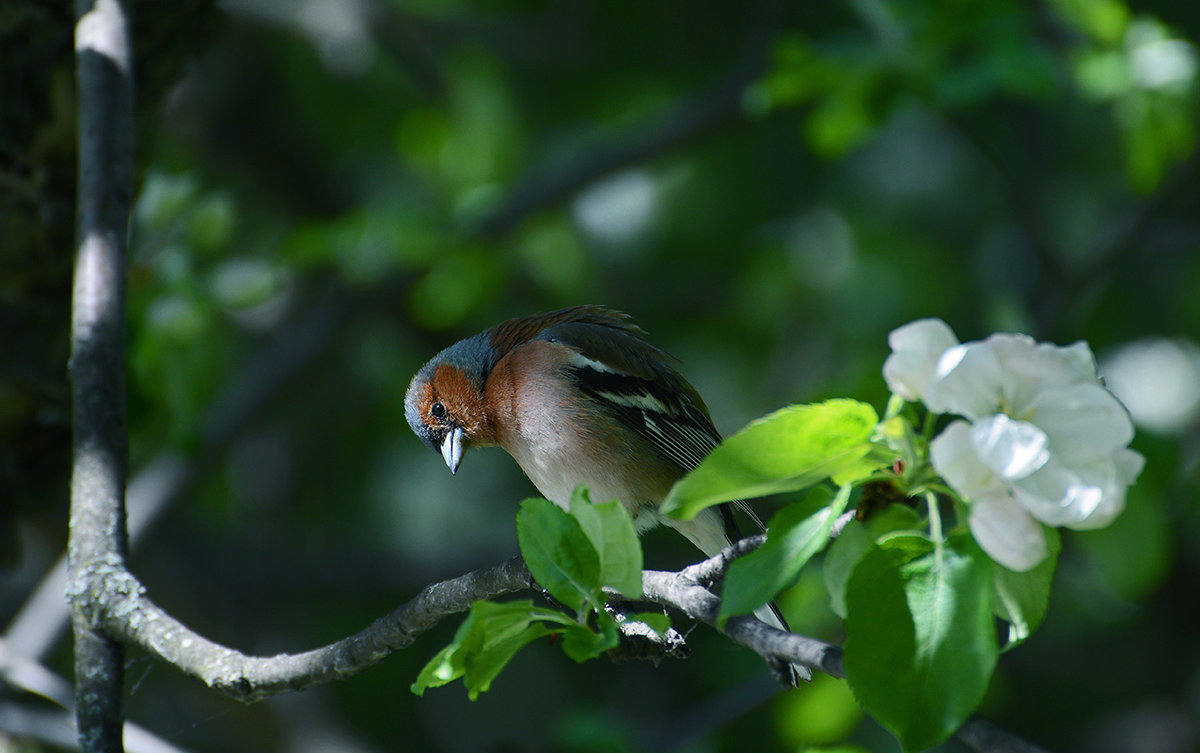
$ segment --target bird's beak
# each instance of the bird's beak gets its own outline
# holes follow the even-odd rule
[[[446,435],[441,445],[441,453],[451,473],[455,475],[465,452],[464,437],[464,430],[459,427],[454,427]]]

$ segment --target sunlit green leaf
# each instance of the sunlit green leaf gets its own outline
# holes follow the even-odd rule
[[[872,447],[869,441],[878,419],[873,407],[855,400],[837,399],[818,404],[793,406],[780,410],[754,422],[728,438],[695,469],[674,486],[663,505],[663,511],[686,520],[706,507],[723,502],[803,489],[837,474],[841,483],[847,483],[874,470],[879,464],[868,460]]]
[[[491,683],[516,652],[533,640],[546,635],[551,631],[544,625],[533,620],[546,610],[536,609],[530,600],[500,604],[483,601],[475,603],[467,617],[459,627],[452,642],[444,648],[425,666],[412,686],[412,692],[421,696],[425,689],[444,685],[461,677],[472,701],[490,688]]]
[[[805,131],[809,141],[815,151],[825,157],[840,157],[867,138],[876,127],[877,117],[872,111],[870,100],[872,93],[870,89],[875,83],[869,76],[845,80],[846,85],[842,90],[831,92],[819,101],[810,114]]]

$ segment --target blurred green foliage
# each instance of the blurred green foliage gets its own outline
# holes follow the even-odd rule
[[[509,316],[589,301],[626,310],[675,356],[726,434],[785,404],[848,396],[883,407],[887,331],[919,316],[941,316],[966,340],[1014,328],[1058,343],[1087,338],[1106,367],[1134,340],[1200,337],[1196,146],[1200,6],[1184,1],[1050,0],[1039,3],[857,0],[822,4],[356,0],[194,2],[134,2],[140,175],[129,281],[129,399],[133,472],[166,450],[196,461],[200,477],[135,550],[132,563],[157,601],[209,636],[255,653],[302,650],[355,631],[428,583],[514,554],[516,503],[532,489],[502,452],[473,454],[453,479],[403,422],[403,389],[423,360],[448,344]],[[456,627],[447,624],[362,677],[245,709],[154,663],[134,665],[132,719],[189,750],[300,750],[317,737],[341,749],[494,750],[795,750],[894,750],[894,741],[823,681],[791,694],[775,693],[759,660],[703,627],[692,632],[689,662],[575,665],[553,646],[531,645],[475,704],[451,687],[412,697],[408,686]],[[1161,732],[1165,750],[1192,750],[1200,738],[1196,704],[1200,574],[1196,414],[1191,408],[1134,441],[1149,462],[1124,515],[1110,531],[1065,536],[1050,608],[1037,635],[1002,657],[983,708],[996,722],[1054,750],[1122,751]],[[0,585],[0,615],[13,615],[65,542],[69,408],[65,383],[74,161],[71,26],[65,7],[17,0],[0,11],[0,552],[11,565]],[[780,599],[793,624],[836,642],[836,622],[816,604],[817,572]],[[668,531],[646,537],[647,567],[678,567],[695,555]],[[50,662],[65,672],[70,650],[63,644]],[[1149,382],[1135,385],[1150,395],[1177,395]]]

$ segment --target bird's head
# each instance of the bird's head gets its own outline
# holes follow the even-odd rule
[[[460,342],[444,350],[426,363],[413,379],[407,391],[405,403],[407,420],[414,433],[433,449],[441,454],[451,472],[455,474],[467,448],[474,444],[485,443],[489,432],[489,420],[484,404],[484,382],[494,360],[490,343],[485,337],[477,336]]]

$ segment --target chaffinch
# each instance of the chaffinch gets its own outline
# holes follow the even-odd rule
[[[675,482],[698,464],[721,441],[700,394],[669,364],[673,357],[643,339],[644,331],[628,321],[628,315],[602,306],[585,305],[510,320],[446,348],[431,359],[415,376],[406,395],[406,417],[413,431],[443,457],[452,474],[456,472],[468,447],[500,446],[512,456],[544,497],[567,509],[576,485],[586,485],[594,501],[620,500],[633,517],[639,532],[662,523],[677,530],[710,557],[738,536],[729,505],[706,509],[688,521],[660,514],[657,508]],[[760,618],[776,627],[787,629],[780,616],[764,610]]]

